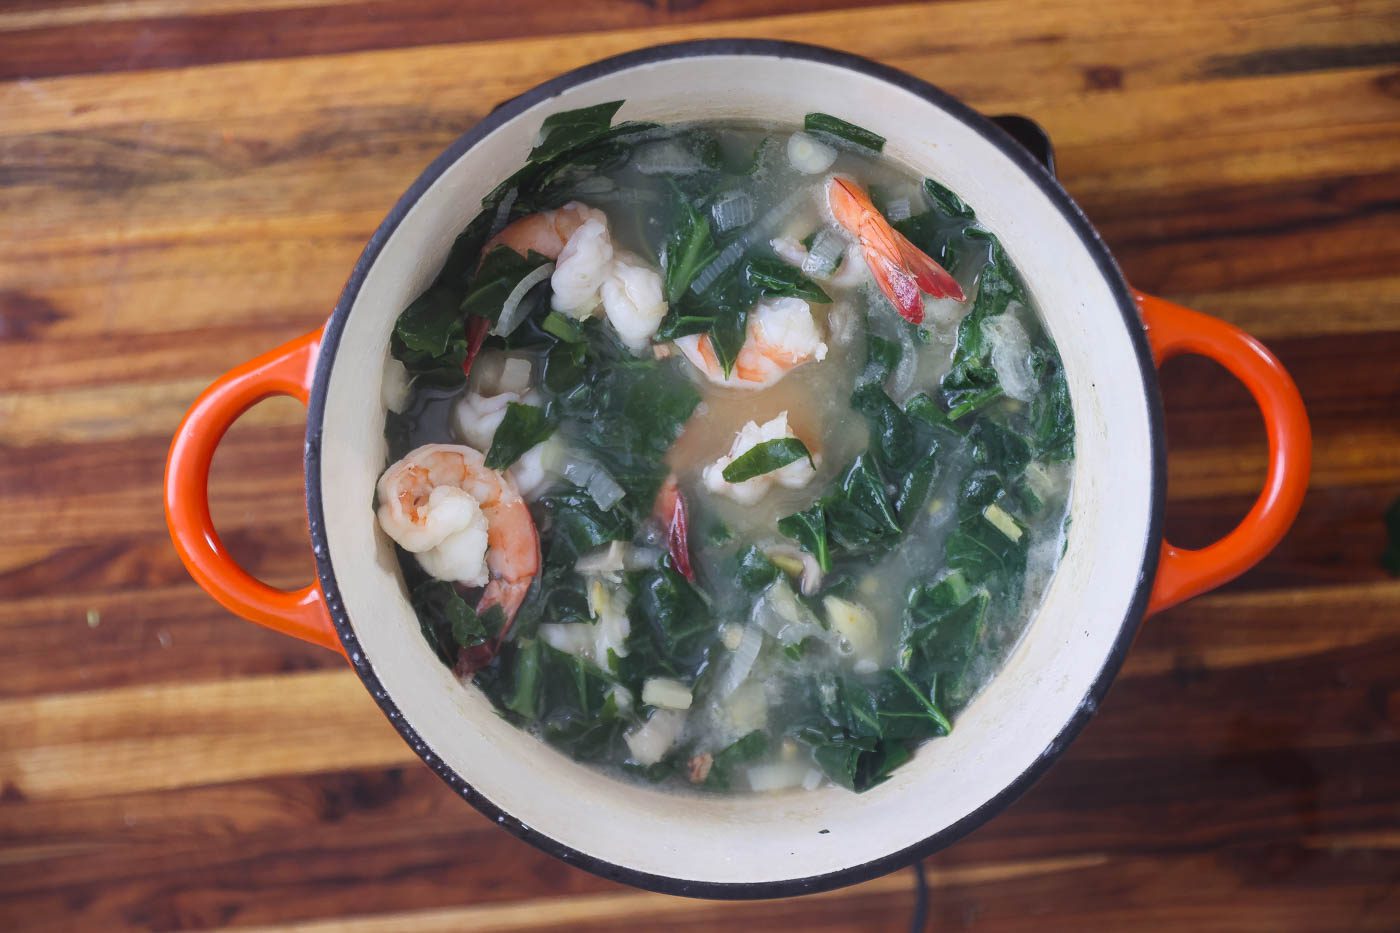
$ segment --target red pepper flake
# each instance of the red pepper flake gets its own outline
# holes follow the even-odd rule
[[[689,582],[694,583],[696,579],[689,555],[687,509],[676,478],[673,474],[663,484],[656,501],[654,512],[666,528],[669,554],[673,565]]]
[[[481,348],[490,326],[490,321],[486,318],[478,316],[472,316],[466,323],[467,351],[462,367],[464,375],[469,375],[470,370]]]

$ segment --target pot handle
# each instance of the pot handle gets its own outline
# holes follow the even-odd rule
[[[1156,365],[1181,354],[1197,354],[1218,362],[1245,385],[1258,404],[1265,423],[1269,447],[1268,468],[1263,490],[1241,523],[1220,540],[1199,550],[1187,550],[1163,541],[1159,566],[1149,601],[1148,614],[1154,614],[1225,583],[1251,568],[1281,541],[1299,511],[1310,475],[1311,439],[1308,418],[1296,386],[1277,358],[1252,336],[1226,322],[1140,292],[1135,293]]]
[[[170,449],[165,476],[165,512],[175,549],[194,580],[220,604],[242,617],[288,635],[343,653],[318,582],[294,591],[278,590],[256,579],[234,561],[224,547],[214,527],[208,503],[208,477],[214,453],[229,427],[254,404],[273,395],[286,395],[307,403],[321,336],[319,328],[225,373],[198,397],[182,421]]]

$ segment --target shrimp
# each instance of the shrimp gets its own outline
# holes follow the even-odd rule
[[[774,384],[793,368],[812,360],[822,361],[826,356],[828,348],[806,302],[801,299],[789,297],[761,300],[748,314],[745,341],[737,355],[732,372],[726,378],[708,335],[694,335],[678,338],[674,343],[685,357],[713,383],[731,388],[762,389]]]
[[[727,496],[741,505],[753,505],[762,499],[775,483],[786,488],[797,489],[807,485],[814,477],[822,459],[819,453],[813,454],[811,462],[806,458],[798,459],[778,469],[733,484],[723,478],[723,470],[744,453],[763,442],[796,436],[788,425],[788,412],[784,411],[763,425],[750,420],[738,431],[729,453],[704,469],[702,479],[706,488],[712,492]]]
[[[963,302],[965,296],[957,281],[945,270],[892,227],[874,206],[865,192],[849,179],[833,176],[828,186],[827,199],[829,209],[836,222],[857,239],[877,284],[903,318],[915,324],[923,323],[924,309],[920,291],[939,299],[947,296]]]
[[[552,260],[558,259],[571,236],[588,221],[596,220],[606,228],[607,218],[602,211],[572,200],[558,209],[538,212],[524,216],[512,222],[487,241],[482,251],[483,258],[497,246],[506,245],[523,257],[532,251]]]
[[[459,445],[429,444],[417,448],[386,470],[377,484],[379,524],[402,548],[413,553],[429,575],[471,587],[484,586],[477,608],[479,612],[498,605],[504,610],[507,628],[522,604],[541,563],[537,530],[526,506],[510,477],[484,466],[484,456],[473,448]]]
[[[635,353],[643,351],[657,330],[667,311],[660,274],[636,255],[613,250],[606,213],[572,201],[557,210],[528,215],[511,223],[487,244],[486,251],[501,243],[524,255],[531,251],[557,261],[551,280],[551,309],[582,321],[600,308],[625,345]]]

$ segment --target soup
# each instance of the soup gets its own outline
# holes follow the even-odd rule
[[[482,690],[503,717],[575,758],[638,780],[721,793],[839,785],[860,792],[884,780],[926,741],[944,735],[1021,637],[1063,550],[1075,429],[1060,360],[1008,256],[957,195],[881,156],[882,138],[829,115],[810,114],[801,130],[764,125],[612,123],[621,102],[550,116],[524,166],[492,192],[458,238],[437,280],[398,317],[385,376],[389,461],[375,500],[381,528],[393,539],[423,635],[445,665]]]

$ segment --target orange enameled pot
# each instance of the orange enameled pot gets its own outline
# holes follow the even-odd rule
[[[1299,509],[1309,473],[1310,427],[1292,379],[1263,345],[1228,323],[1130,290],[1097,234],[1054,178],[1008,135],[946,94],[900,72],[842,53],[784,43],[724,40],[659,47],[609,59],[546,83],[499,108],[449,147],[407,191],[371,239],[327,325],[226,373],[195,402],[175,437],[167,468],[165,505],[175,547],[196,581],[234,614],[345,654],[395,728],[456,791],[511,831],[562,858],[609,877],[671,893],[725,897],[784,896],[864,880],[947,845],[1004,808],[1056,758],[1087,721],[1115,675],[1142,619],[1242,574],[1279,542]],[[626,99],[620,120],[762,119],[793,125],[814,109],[846,115],[888,138],[886,154],[920,174],[938,178],[973,204],[1020,270],[1063,359],[1077,428],[1066,552],[1021,643],[946,738],[928,743],[892,779],[859,796],[836,788],[782,794],[692,798],[620,782],[576,763],[502,721],[474,687],[456,682],[421,638],[388,542],[377,530],[370,506],[374,482],[385,462],[381,381],[393,319],[430,281],[483,195],[520,165],[545,115],[613,99]],[[1198,354],[1218,361],[1251,390],[1267,425],[1269,456],[1265,487],[1243,522],[1220,541],[1196,551],[1164,541],[1165,450],[1155,366],[1178,354]],[[226,429],[256,401],[281,393],[307,403],[306,470],[308,513],[319,579],[299,591],[281,592],[254,579],[228,556],[213,525],[206,497],[210,462]]]

